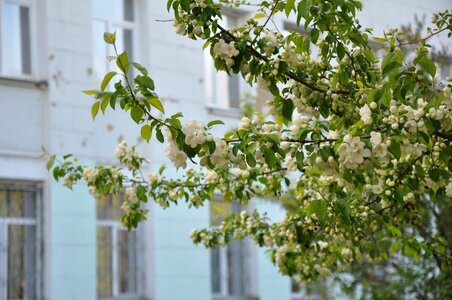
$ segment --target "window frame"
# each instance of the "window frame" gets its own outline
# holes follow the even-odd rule
[[[138,255],[140,251],[141,243],[140,231],[136,229],[132,230],[135,234],[135,243],[134,248],[135,266],[136,292],[130,293],[120,293],[120,279],[118,275],[120,270],[119,263],[119,247],[118,243],[119,237],[119,233],[122,231],[129,233],[125,227],[121,224],[119,220],[109,219],[99,219],[97,212],[98,208],[96,199],[96,299],[103,300],[138,300],[143,299],[144,292],[142,279],[143,277],[143,272],[141,265],[138,261]],[[99,227],[111,229],[111,247],[112,251],[111,258],[112,280],[111,278],[112,290],[111,289],[112,295],[105,297],[98,295],[97,286],[98,282],[97,267],[97,253],[99,245],[98,246],[97,230]],[[123,195],[121,194],[116,196],[122,199]]]
[[[37,42],[37,38],[41,36],[38,35],[37,22],[37,2],[30,0],[0,0],[0,78],[8,78],[20,80],[36,80],[38,72],[37,67],[37,57],[38,53]],[[12,5],[16,5],[26,7],[29,9],[29,27],[30,41],[29,39],[30,52],[29,56],[30,62],[30,73],[28,74],[23,72],[17,73],[8,73],[3,70],[3,62],[5,58],[2,53],[2,47],[4,32],[8,28],[5,19],[6,18],[2,18],[7,4]]]
[[[0,182],[0,190],[11,191],[34,192],[35,210],[35,214],[34,218],[26,217],[8,217],[0,216],[0,288],[0,300],[8,300],[8,234],[9,236],[8,229],[10,225],[29,226],[34,226],[35,230],[34,244],[35,248],[35,284],[35,291],[36,299],[41,299],[43,295],[43,281],[44,277],[43,272],[44,261],[43,248],[43,210],[42,184],[38,182],[34,182],[21,180],[1,180]]]
[[[225,71],[219,71],[215,69],[213,60],[210,54],[210,50],[206,49],[204,53],[204,67],[205,81],[206,107],[209,111],[211,113],[228,117],[240,117],[240,101],[246,93],[246,83],[239,72],[236,74],[232,72],[228,75]],[[222,6],[221,11],[223,18],[231,18],[238,24],[234,24],[231,26],[235,26],[241,23],[241,21],[245,20],[249,12],[237,9],[233,9]],[[232,99],[237,102],[237,106],[231,106],[230,91],[229,83],[233,80],[237,80],[237,90],[238,99]],[[222,83],[227,83],[227,95],[223,95],[219,96],[217,89],[219,79],[223,79]],[[254,90],[249,92],[254,93]]]
[[[133,12],[134,20],[132,21],[124,20],[126,19],[119,20],[112,18],[108,18],[96,15],[95,14],[91,6],[91,25],[95,21],[104,23],[106,27],[106,32],[115,32],[115,27],[118,27],[122,29],[130,30],[132,33],[132,49],[131,58],[129,53],[129,61],[136,61],[140,59],[138,56],[139,55],[138,46],[138,37],[140,33],[139,27],[140,21],[140,13],[139,9],[140,1],[138,0],[132,0],[133,6]],[[104,61],[106,73],[101,75],[100,81],[105,74],[109,72],[114,71],[115,67],[113,63],[108,61],[107,57],[116,55],[112,46],[105,44],[105,52],[106,56]],[[93,53],[93,74],[95,74],[94,65],[95,52],[94,45],[92,45]],[[120,48],[124,45],[119,45],[118,52],[120,53],[127,50]],[[103,37],[94,37],[94,30],[92,30],[92,38],[100,39]],[[128,75],[133,74],[133,69],[131,68]],[[97,0],[90,0],[95,1]]]
[[[253,296],[252,284],[253,276],[251,276],[253,271],[250,260],[254,259],[251,256],[251,248],[252,244],[248,238],[241,240],[235,240],[238,244],[232,245],[231,243],[223,247],[217,246],[217,248],[209,250],[210,262],[210,268],[211,300],[252,300],[257,298]],[[229,274],[228,251],[230,246],[236,246],[238,245],[242,248],[240,249],[241,255],[245,256],[243,263],[244,268],[243,273],[243,295],[231,295],[229,284],[229,278],[235,274]],[[220,292],[216,294],[213,290],[213,266],[212,264],[214,251],[219,251],[220,259],[219,258],[220,284]],[[248,210],[246,206],[242,206],[235,202],[228,202],[231,206],[229,212],[239,213],[244,210]],[[216,202],[219,203],[225,203],[221,196],[214,196],[214,198],[209,205]],[[212,222],[221,222],[221,217],[214,217],[211,213],[210,217]],[[233,207],[234,203],[238,204],[238,207]],[[210,209],[210,214],[212,211],[212,206]]]

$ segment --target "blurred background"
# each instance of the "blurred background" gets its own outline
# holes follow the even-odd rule
[[[148,68],[169,114],[183,111],[186,120],[195,119],[204,120],[223,119],[231,129],[246,111],[260,110],[268,97],[264,92],[250,87],[239,77],[215,71],[208,54],[202,52],[202,41],[193,41],[176,34],[166,10],[166,0],[0,0],[0,300],[39,299],[75,300],[112,299],[200,300],[349,299],[334,279],[319,282],[310,288],[296,283],[290,278],[279,275],[265,249],[258,248],[248,240],[232,242],[228,247],[210,250],[194,246],[189,237],[192,228],[203,228],[221,219],[226,213],[245,209],[235,204],[221,202],[221,194],[208,206],[198,209],[188,209],[184,203],[165,211],[149,202],[150,216],[137,230],[128,233],[119,223],[121,197],[111,197],[97,202],[89,195],[85,186],[75,186],[72,192],[53,180],[45,167],[45,161],[36,159],[42,153],[41,144],[50,152],[60,155],[72,153],[87,165],[116,163],[113,154],[116,144],[124,138],[130,145],[137,144],[140,152],[152,161],[150,169],[156,170],[163,164],[168,164],[162,145],[155,143],[147,144],[140,137],[140,130],[124,113],[110,111],[93,122],[90,113],[92,99],[80,91],[98,88],[104,75],[116,67],[105,58],[114,52],[103,41],[103,33],[116,31],[118,47],[128,52],[130,60],[139,62]],[[386,28],[401,28],[414,39],[425,36],[425,31],[419,31],[423,24],[428,24],[434,12],[452,7],[452,1],[446,0],[366,0],[360,17],[362,26],[375,28],[374,36],[381,36]],[[450,75],[452,63],[445,34],[433,40],[440,79]],[[267,211],[269,217],[278,220],[284,215],[285,208],[277,203],[255,200],[246,208]],[[249,6],[245,9],[225,9],[224,26],[239,24],[254,15]],[[275,18],[274,25],[282,32],[308,32],[290,20]],[[359,297],[360,284],[355,287]]]

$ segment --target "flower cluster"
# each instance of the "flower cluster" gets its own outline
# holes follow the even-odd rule
[[[200,121],[193,120],[189,122],[182,128],[182,131],[185,135],[185,143],[193,148],[194,148],[198,145],[202,144],[208,140],[213,138],[212,137],[212,136],[206,134],[206,131],[204,126],[202,122]]]
[[[235,62],[234,63],[233,57],[237,56],[241,53],[236,49],[233,41],[226,43],[224,39],[220,39],[214,46],[213,48],[213,52],[215,56],[225,61],[226,65],[230,67],[234,66]]]
[[[369,157],[371,152],[370,150],[364,147],[364,143],[360,139],[360,137],[353,137],[349,134],[344,137],[343,142],[338,149],[339,160],[341,164],[345,167],[350,169],[354,169],[364,162],[364,158]]]

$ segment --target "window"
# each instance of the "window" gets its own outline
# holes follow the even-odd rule
[[[326,279],[318,279],[310,285],[306,285],[302,283],[297,282],[295,279],[291,278],[291,300],[322,300],[333,299],[333,296],[331,294],[333,291],[333,287],[334,283],[331,277]]]
[[[28,77],[32,75],[31,34],[31,13],[33,1],[29,0],[0,0],[0,76],[24,77]]]
[[[38,254],[39,256],[39,239],[40,235],[39,216],[39,191],[36,185],[18,182],[0,182],[0,300],[32,300],[39,299],[40,279]]]
[[[103,199],[97,200],[97,294],[99,299],[139,299],[139,293],[137,257],[137,231],[128,232],[119,222],[122,212],[120,207],[122,203],[122,196],[110,196]]]
[[[205,54],[206,92],[209,105],[213,107],[229,109],[229,108],[236,109],[240,108],[240,99],[243,93],[241,90],[241,85],[243,81],[240,74],[235,74],[231,72],[230,76],[224,71],[218,71],[215,69],[213,61],[209,51],[205,50]],[[230,28],[239,25],[239,15],[231,13],[227,14],[223,14],[223,19],[218,23],[224,28]]]
[[[249,299],[250,290],[249,292],[250,271],[248,267],[248,240],[232,240],[228,246],[224,247],[218,247],[211,250],[211,281],[213,300],[228,299],[232,299],[236,300]],[[212,201],[210,212],[212,223],[218,223],[231,212],[239,213],[243,208],[236,202]]]
[[[107,56],[115,56],[114,50],[112,46],[106,44],[103,39],[104,32],[116,32],[116,44],[118,48],[118,52],[126,51],[130,62],[134,60],[134,45],[136,26],[136,9],[134,0],[92,0],[93,26],[93,44],[94,48],[93,77],[96,82],[101,82],[106,73],[113,70],[119,71],[115,64],[107,62]]]

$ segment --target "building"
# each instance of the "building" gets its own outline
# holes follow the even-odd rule
[[[176,35],[166,12],[166,1],[147,0],[39,0],[0,0],[0,300],[19,299],[85,300],[96,299],[147,299],[166,300],[181,299],[246,300],[301,299],[303,293],[291,290],[290,278],[280,276],[265,251],[247,242],[231,244],[228,248],[211,251],[193,245],[189,237],[190,229],[206,227],[218,216],[212,206],[190,211],[184,204],[164,211],[151,203],[149,217],[136,232],[126,233],[118,224],[118,198],[96,203],[89,195],[85,186],[76,186],[72,192],[54,181],[46,170],[44,161],[35,159],[42,153],[41,144],[50,152],[60,154],[72,153],[88,165],[97,163],[110,164],[115,163],[113,151],[118,141],[124,139],[130,144],[138,144],[140,152],[150,158],[154,169],[167,162],[162,145],[156,144],[147,145],[139,137],[139,130],[123,113],[110,111],[93,122],[89,112],[92,99],[79,92],[97,86],[100,79],[112,66],[104,58],[112,53],[102,40],[103,31],[117,31],[120,46],[129,52],[130,59],[147,66],[169,113],[182,111],[187,119],[207,120],[222,118],[232,125],[239,116],[238,99],[246,92],[258,94],[236,77],[230,79],[213,71],[201,49],[203,44]],[[384,28],[410,23],[415,12],[428,15],[438,10],[449,8],[448,1],[387,1],[365,1],[362,23],[375,29],[378,36]],[[251,205],[268,212],[276,219],[283,215],[283,209],[273,204],[257,201]],[[225,22],[231,24],[244,18],[251,12],[228,10]],[[237,210],[230,205],[223,210]],[[280,26],[284,27],[283,20],[276,20]]]

